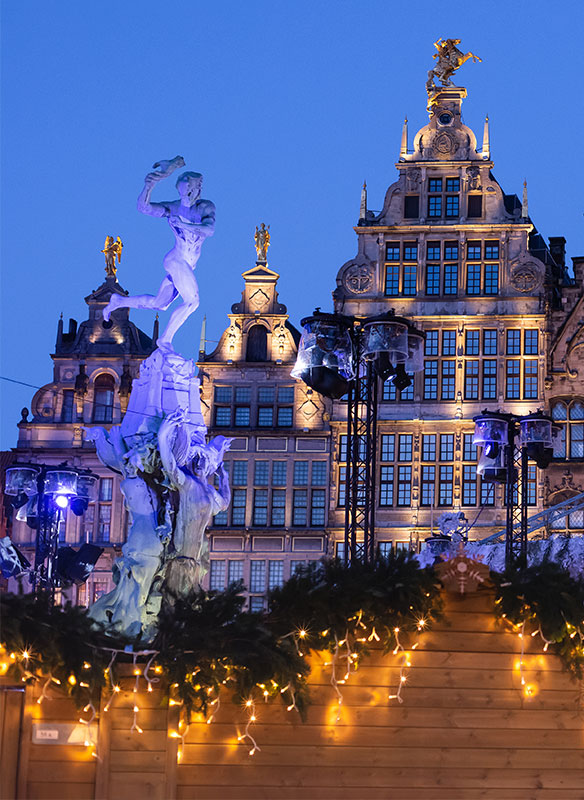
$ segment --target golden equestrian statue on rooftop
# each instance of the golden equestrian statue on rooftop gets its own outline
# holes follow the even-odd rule
[[[441,82],[442,86],[452,86],[453,84],[451,77],[456,70],[472,57],[474,62],[479,61],[481,63],[482,59],[471,52],[464,53],[456,47],[462,41],[458,39],[450,39],[444,40],[440,38],[433,44],[437,51],[432,57],[438,61],[435,65],[428,73],[428,79],[426,83],[426,88],[430,98],[437,90],[434,80],[435,77]]]

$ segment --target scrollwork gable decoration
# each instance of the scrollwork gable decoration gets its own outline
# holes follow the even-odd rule
[[[583,489],[581,484],[575,484],[573,475],[570,470],[566,470],[562,476],[561,483],[550,489],[546,501],[548,506],[553,506],[565,501],[582,493]]]
[[[340,283],[346,295],[360,295],[371,293],[375,290],[375,270],[373,265],[369,259],[363,255],[359,255],[345,264],[341,269],[340,274]]]
[[[527,294],[531,294],[540,289],[543,284],[545,272],[545,267],[539,260],[524,256],[510,262],[510,283],[513,288],[522,293]]]

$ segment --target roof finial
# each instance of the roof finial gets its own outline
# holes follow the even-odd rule
[[[201,330],[199,350],[199,354],[205,354],[206,350],[206,316],[205,314],[202,321]]]
[[[483,141],[481,155],[484,160],[490,160],[490,145],[489,122],[489,118],[488,113],[485,118],[484,126]]]
[[[523,219],[527,219],[529,215],[528,210],[528,200],[527,185],[527,181],[525,178],[523,185],[522,207],[522,211],[521,216]]]
[[[365,179],[361,191],[360,210],[359,219],[364,221],[367,217],[367,187]]]
[[[408,153],[408,120],[406,116],[403,124],[402,133],[400,151],[400,159],[405,159]]]

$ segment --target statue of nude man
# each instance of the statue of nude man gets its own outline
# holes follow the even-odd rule
[[[199,294],[194,272],[204,240],[214,234],[215,218],[215,206],[211,201],[200,199],[203,176],[196,172],[186,172],[180,175],[176,183],[180,199],[161,203],[151,202],[150,198],[155,184],[186,164],[180,155],[171,160],[158,162],[152,167],[159,170],[148,174],[137,204],[138,210],[142,213],[157,217],[167,217],[175,238],[175,245],[164,257],[163,265],[167,273],[156,295],[122,296],[114,293],[103,312],[104,321],[108,321],[113,311],[121,307],[144,309],[166,310],[179,294],[184,302],[173,311],[166,328],[157,341],[158,348],[172,352],[172,339],[179,328],[199,306]]]

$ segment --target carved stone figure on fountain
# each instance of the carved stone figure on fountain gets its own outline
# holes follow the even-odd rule
[[[188,438],[184,412],[178,409],[163,421],[158,434],[159,451],[163,469],[171,489],[178,493],[178,507],[175,514],[172,541],[164,571],[164,593],[167,598],[186,597],[200,583],[208,568],[208,545],[205,532],[215,514],[227,509],[231,498],[228,477],[223,464],[223,457],[232,440],[223,436],[214,437],[207,445],[203,438]],[[218,489],[208,482],[215,475],[218,481]]]
[[[122,548],[122,556],[116,560],[114,567],[115,588],[96,602],[91,608],[90,616],[110,631],[130,637],[141,637],[146,640],[154,636],[157,616],[160,610],[162,596],[154,580],[163,565],[164,545],[170,540],[171,524],[168,504],[164,499],[164,486],[156,481],[156,474],[161,474],[156,439],[154,435],[137,437],[134,446],[128,450],[119,426],[113,426],[109,433],[100,427],[86,428],[86,438],[95,442],[98,456],[103,463],[122,475],[121,487],[130,517],[127,541]]]
[[[183,302],[173,312],[166,328],[157,341],[158,348],[173,352],[172,341],[178,329],[199,306],[198,284],[194,276],[194,270],[199,259],[203,242],[214,233],[215,219],[215,207],[212,202],[200,198],[203,178],[199,172],[186,172],[179,176],[176,185],[180,199],[162,202],[151,202],[151,195],[155,185],[186,163],[180,155],[171,160],[156,162],[154,166],[155,171],[146,175],[144,187],[138,199],[138,211],[148,215],[167,218],[175,239],[175,246],[165,255],[163,263],[166,274],[156,295],[143,295],[123,297],[114,294],[103,312],[105,322],[109,320],[111,315],[117,308],[124,307],[165,311],[180,294]]]

